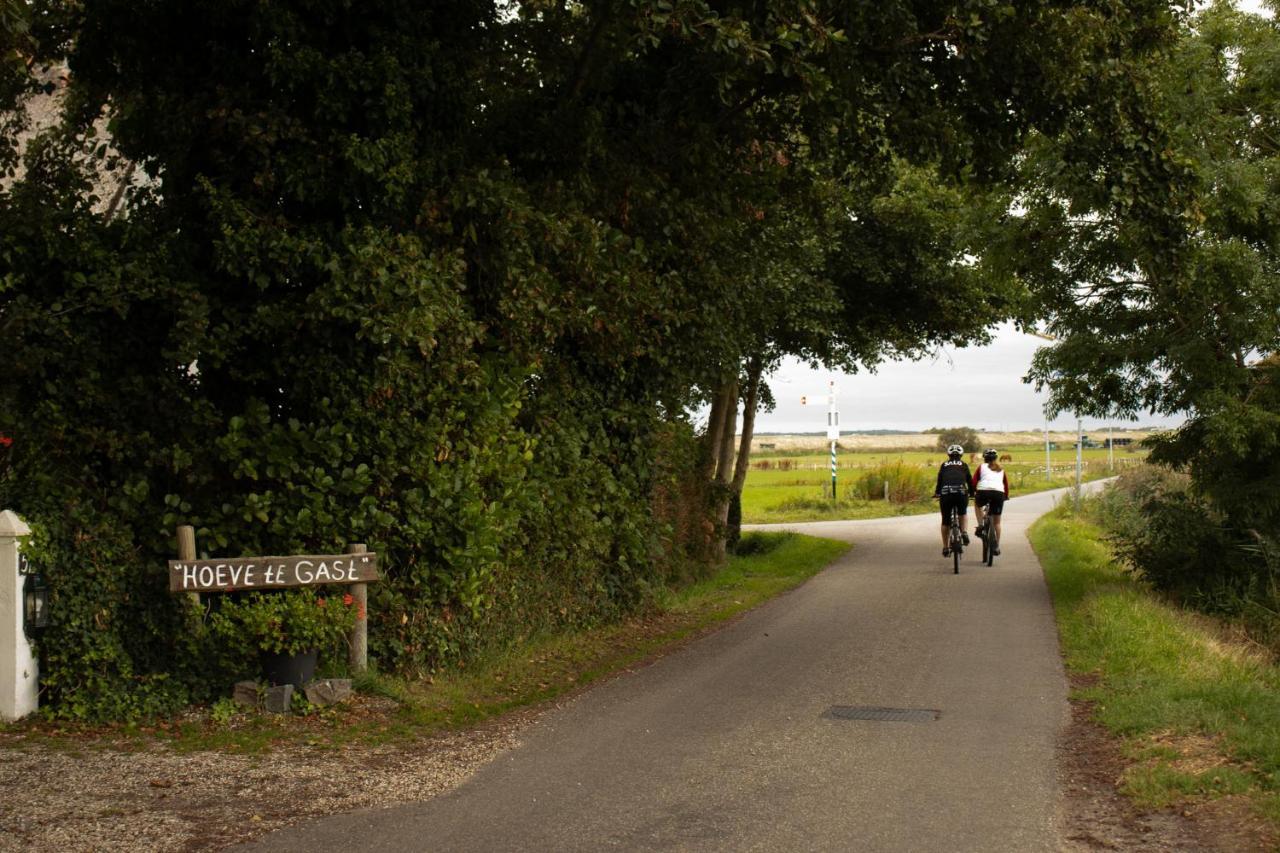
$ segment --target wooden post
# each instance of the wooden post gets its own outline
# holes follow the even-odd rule
[[[355,623],[352,628],[349,640],[349,666],[354,674],[366,672],[368,667],[367,654],[368,649],[367,628],[367,583],[356,583],[350,585],[350,591],[357,609]],[[346,554],[363,554],[368,550],[365,544],[352,544],[346,550]]]
[[[188,525],[178,525],[177,530],[177,551],[179,560],[193,561],[197,558],[194,526]],[[196,592],[188,593],[191,602],[197,607],[201,606],[200,594]]]

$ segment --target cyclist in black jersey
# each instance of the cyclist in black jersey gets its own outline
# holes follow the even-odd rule
[[[957,507],[964,545],[968,545],[970,540],[967,534],[967,512],[968,500],[974,491],[969,466],[962,460],[963,446],[954,443],[947,448],[948,458],[940,467],[938,474],[934,497],[939,499],[942,517],[941,532],[944,557],[950,556],[949,539],[949,518],[952,507]]]

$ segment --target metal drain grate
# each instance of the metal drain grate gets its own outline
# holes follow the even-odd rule
[[[933,709],[893,708],[870,706],[833,706],[823,714],[823,718],[843,720],[893,721],[914,722],[927,722],[939,719],[942,711]]]

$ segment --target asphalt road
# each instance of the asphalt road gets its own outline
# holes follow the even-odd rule
[[[249,850],[485,851],[692,850],[1034,851],[1059,849],[1055,740],[1068,719],[1067,691],[1049,596],[1024,531],[1062,492],[1016,498],[1006,505],[1003,552],[990,569],[979,564],[976,537],[958,576],[941,556],[937,516],[789,525],[787,529],[852,541],[855,548],[799,589],[644,669],[613,679],[544,714],[522,737],[522,745],[495,760],[454,791],[424,803],[325,818],[266,837]],[[847,720],[828,715],[836,707],[881,707],[916,712],[924,721]]]

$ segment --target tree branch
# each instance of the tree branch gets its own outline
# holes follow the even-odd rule
[[[575,63],[575,67],[568,86],[567,100],[577,100],[580,96],[584,87],[593,55],[614,9],[614,3],[605,3],[598,17],[594,22],[585,44]]]

